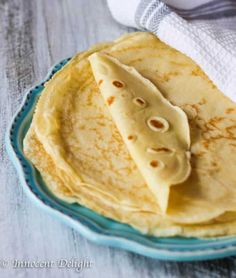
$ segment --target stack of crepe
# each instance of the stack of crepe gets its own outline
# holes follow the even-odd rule
[[[140,32],[126,35],[110,43],[99,44],[84,52],[78,54],[47,82],[38,102],[31,125],[24,140],[24,153],[39,171],[48,187],[58,198],[71,203],[76,202],[114,220],[131,225],[143,233],[158,236],[188,236],[204,237],[236,234],[236,105],[222,94],[191,59],[161,42],[153,34]]]

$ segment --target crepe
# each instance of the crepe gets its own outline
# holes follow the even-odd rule
[[[180,235],[189,236],[210,236],[235,234],[236,180],[234,173],[236,162],[235,152],[236,148],[236,106],[219,91],[192,60],[161,42],[154,36],[148,33],[133,33],[125,36],[111,43],[99,45],[83,53],[77,55],[46,84],[36,108],[32,123],[24,141],[24,152],[38,169],[50,190],[57,196],[70,202],[77,202],[105,216],[130,225],[145,233],[164,236]],[[184,110],[189,120],[191,143],[191,174],[185,182],[170,187],[168,208],[164,216],[156,199],[150,190],[130,154],[114,122],[95,81],[88,59],[93,52],[102,52],[116,58],[124,65],[132,66],[144,77],[151,81],[168,101]]]
[[[110,111],[114,121],[131,155],[144,179],[154,194],[163,212],[165,212],[168,206],[169,188],[172,185],[181,183],[187,179],[191,170],[190,161],[190,134],[187,116],[179,107],[173,105],[163,97],[159,90],[147,79],[141,76],[133,67],[129,67],[122,64],[117,60],[107,55],[96,53],[89,57],[94,76],[104,99]]]
[[[36,137],[33,127],[31,126],[25,140],[25,151],[28,157],[37,167],[47,185],[54,195],[63,200],[69,203],[74,203],[76,202],[92,209],[101,214],[124,223],[128,223],[136,229],[143,233],[162,237],[179,235],[189,237],[205,237],[227,235],[232,235],[236,233],[236,217],[235,213],[225,214],[211,222],[210,224],[194,225],[181,225],[174,223],[155,213],[151,213],[146,211],[142,211],[142,209],[134,211],[128,211],[122,207],[117,207],[116,203],[105,202],[99,195],[80,186],[77,191],[73,193],[61,180],[56,174],[55,171],[56,165],[54,165],[52,161]],[[146,201],[150,201],[147,197]]]

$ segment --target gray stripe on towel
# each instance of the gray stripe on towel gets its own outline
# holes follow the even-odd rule
[[[153,28],[157,29],[161,20],[163,19],[165,15],[169,14],[171,12],[170,8],[161,1],[159,0],[154,1],[150,6],[151,0],[144,0],[142,1],[141,1],[137,9],[135,16],[135,21],[137,25],[143,29],[148,28]],[[149,19],[150,19],[149,25],[150,26],[146,26]],[[150,20],[151,15],[152,17]]]
[[[197,17],[200,19],[202,15],[204,19],[207,19],[205,15],[209,15],[210,18],[212,14],[214,19],[217,17],[218,18],[227,17],[231,15],[233,16],[236,9],[236,2],[234,1],[229,0],[227,1],[212,1],[206,4],[199,6],[192,9],[180,9],[173,7],[171,7],[173,11],[174,11],[178,14],[184,18],[188,19],[192,19],[193,17]]]

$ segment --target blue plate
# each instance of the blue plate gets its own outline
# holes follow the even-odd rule
[[[66,59],[52,68],[44,81],[40,84],[30,90],[26,95],[20,108],[14,117],[6,135],[6,145],[9,156],[13,163],[18,173],[23,188],[32,201],[46,211],[75,229],[81,234],[91,241],[101,244],[120,248],[146,256],[162,260],[181,261],[191,261],[213,259],[236,255],[236,237],[223,237],[211,239],[181,238],[182,237],[162,238],[153,237],[143,235],[128,225],[122,224],[102,216],[96,213],[91,210],[76,204],[69,204],[60,200],[53,195],[47,188],[39,173],[29,160],[24,156],[22,145],[23,139],[31,122],[36,103],[44,87],[44,83],[53,76],[53,74],[62,68],[70,59]]]

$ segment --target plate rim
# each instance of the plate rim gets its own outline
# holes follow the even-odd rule
[[[27,183],[22,164],[22,159],[19,159],[16,149],[18,149],[11,140],[12,136],[12,130],[14,130],[18,120],[20,120],[19,126],[24,121],[19,119],[27,102],[32,96],[33,90],[42,86],[61,68],[72,58],[67,58],[55,64],[49,69],[48,73],[42,82],[38,83],[27,90],[19,107],[15,113],[7,129],[5,139],[5,144],[8,155],[14,166],[19,177],[21,186],[28,197],[38,206],[44,210],[49,214],[55,217],[62,222],[75,229],[83,236],[89,240],[96,243],[109,246],[114,247],[156,259],[163,260],[183,262],[184,261],[196,261],[217,259],[236,255],[236,236],[226,237],[222,237],[222,239],[233,239],[227,243],[222,243],[221,247],[214,245],[214,239],[208,239],[213,243],[210,248],[191,250],[186,251],[186,250],[160,249],[153,247],[147,246],[136,241],[117,236],[102,234],[92,230],[73,218],[57,208],[45,201],[43,197],[35,193],[29,180]],[[216,238],[219,243],[221,238]],[[32,174],[32,179],[35,179]],[[23,116],[24,119],[27,116]],[[26,160],[25,156],[23,159]]]

